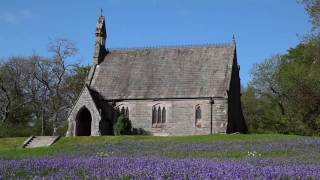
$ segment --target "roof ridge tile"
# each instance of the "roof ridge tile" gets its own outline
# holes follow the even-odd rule
[[[224,48],[229,47],[233,45],[233,41],[232,43],[213,43],[195,44],[191,44],[173,45],[159,45],[151,46],[133,47],[123,47],[115,48],[107,48],[111,51],[120,51],[118,50],[125,51],[133,51],[140,50],[157,49],[170,49],[187,48],[204,48],[209,47]]]

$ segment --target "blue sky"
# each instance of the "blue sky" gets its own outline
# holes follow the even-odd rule
[[[79,49],[79,56],[75,59],[84,64],[91,63],[93,54],[95,26],[100,12],[100,8],[103,8],[103,13],[106,18],[108,38],[107,43],[108,48],[127,47],[138,47],[164,45],[176,45],[216,43],[229,43],[232,39],[232,35],[235,34],[238,48],[238,60],[241,67],[241,76],[242,84],[246,85],[250,78],[250,70],[253,64],[260,62],[274,54],[283,53],[288,49],[298,44],[304,35],[310,32],[311,26],[302,5],[293,0],[160,0],[93,0],[89,1],[69,0],[57,0],[53,1],[45,0],[30,0],[26,1],[16,0],[2,0],[0,4],[0,58],[19,55],[29,55],[36,53],[47,56],[47,45],[49,41],[58,38],[67,38],[74,41]]]

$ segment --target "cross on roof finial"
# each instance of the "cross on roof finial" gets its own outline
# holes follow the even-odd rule
[[[101,7],[100,12],[101,10],[101,16],[103,16],[103,9]]]
[[[236,39],[234,34],[233,33],[232,41],[235,45],[236,42]]]

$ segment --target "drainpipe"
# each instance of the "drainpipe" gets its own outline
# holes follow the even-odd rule
[[[213,131],[212,133],[213,129],[213,108],[212,110],[214,102],[214,101],[212,97],[210,99],[210,103],[211,107],[210,110],[211,108],[211,113],[210,128],[210,133],[212,136]]]

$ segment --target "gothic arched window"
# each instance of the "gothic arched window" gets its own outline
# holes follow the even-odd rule
[[[130,108],[126,107],[125,112],[125,117],[129,118],[129,109]]]
[[[125,109],[126,108],[122,107],[120,113],[123,115],[125,115]]]
[[[159,128],[163,127],[162,124],[163,126],[166,122],[167,121],[166,116],[166,109],[163,105],[159,104],[158,104],[152,107],[152,127],[156,127]]]
[[[197,127],[201,127],[201,115],[202,117],[201,113],[201,109],[200,105],[197,105],[195,109],[195,126]]]
[[[116,108],[117,116],[122,115],[127,118],[129,118],[129,108],[126,106],[121,105],[117,107]]]
[[[157,123],[160,124],[161,122],[161,107],[159,105],[158,110],[157,114],[158,112],[157,116],[158,115]]]
[[[165,107],[163,107],[162,112],[162,123],[166,123],[166,111]]]
[[[152,114],[152,125],[156,124],[157,122],[157,112],[156,107],[153,107]]]

